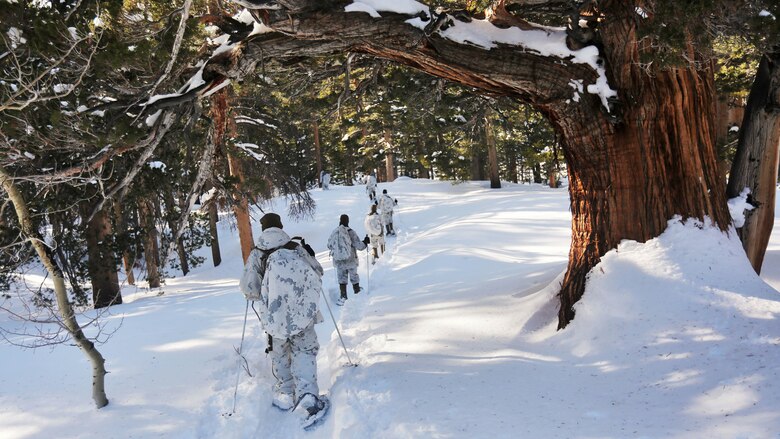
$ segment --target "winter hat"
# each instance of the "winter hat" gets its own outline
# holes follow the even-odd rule
[[[265,230],[269,228],[274,227],[281,229],[283,228],[281,221],[280,215],[273,213],[266,213],[260,220],[262,230]]]
[[[387,194],[387,189],[383,189],[383,194]]]
[[[370,213],[373,214],[377,213],[377,206],[376,204],[372,204],[370,209]]]
[[[343,213],[340,217],[339,224],[344,226],[348,226],[349,224],[349,219],[348,215],[344,214]]]

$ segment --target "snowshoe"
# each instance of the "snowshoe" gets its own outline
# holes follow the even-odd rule
[[[293,412],[299,417],[302,426],[306,431],[315,427],[325,418],[329,410],[330,404],[328,398],[322,395],[318,397],[313,395],[314,394],[306,393],[299,401]]]
[[[343,306],[348,298],[341,296],[340,297],[336,299],[336,305],[341,306]]]

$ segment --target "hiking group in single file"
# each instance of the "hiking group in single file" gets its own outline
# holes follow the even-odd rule
[[[324,321],[318,305],[324,270],[315,257],[315,252],[301,237],[291,237],[284,231],[280,215],[268,212],[260,220],[262,232],[246,262],[238,287],[254,310],[255,303],[259,304],[258,318],[268,336],[268,352],[270,356],[272,372],[276,380],[273,389],[272,404],[280,410],[294,412],[305,429],[313,428],[328,412],[330,405],[328,398],[320,394],[317,382],[317,354],[320,346],[313,326]],[[350,219],[347,214],[340,215],[337,226],[330,235],[327,244],[333,262],[340,294],[336,304],[344,305],[348,298],[347,289],[351,283],[354,295],[363,291],[357,270],[359,265],[358,251],[371,249],[372,265],[385,251],[385,236],[394,236],[393,212],[398,200],[389,196],[385,188],[380,196],[376,196],[377,182],[375,175],[371,172],[364,180],[370,203],[369,211],[364,220],[366,234],[363,240],[349,225]],[[328,189],[329,175],[322,181],[324,190]]]

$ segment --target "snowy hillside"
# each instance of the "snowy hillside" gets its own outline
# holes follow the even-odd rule
[[[324,324],[320,324],[319,387],[330,396],[332,407],[328,418],[315,431],[303,432],[291,416],[271,407],[270,389],[273,379],[265,352],[265,335],[250,309],[244,348],[252,377],[240,371],[236,412],[230,416],[240,358],[234,353],[240,341],[246,301],[236,288],[242,267],[237,235],[224,219],[221,224],[222,266],[213,269],[208,261],[185,277],[171,278],[161,290],[124,287],[125,303],[103,318],[111,338],[100,348],[107,360],[107,392],[111,405],[96,411],[90,398],[90,369],[82,354],[72,346],[26,350],[0,343],[0,437],[5,439],[56,438],[590,438],[778,438],[780,424],[780,294],[754,275],[737,241],[700,224],[673,221],[665,234],[645,244],[626,242],[605,257],[592,276],[573,325],[556,332],[557,308],[553,285],[566,266],[570,234],[567,190],[508,184],[501,190],[489,190],[485,182],[457,184],[403,179],[380,185],[399,201],[395,224],[399,236],[389,239],[387,254],[367,272],[363,251],[359,273],[367,292],[350,298],[342,309],[332,306],[338,290],[324,242],[343,212],[361,237],[369,202],[362,187],[337,187],[312,193],[319,206],[314,218],[298,222],[285,219],[285,232],[306,237],[326,270],[324,284],[350,356],[359,366],[350,368],[323,301]],[[767,254],[763,277],[774,287],[780,287],[780,224]],[[284,200],[264,208],[285,215]],[[0,325],[11,327],[16,324],[0,313]],[[29,282],[44,281],[30,274]]]

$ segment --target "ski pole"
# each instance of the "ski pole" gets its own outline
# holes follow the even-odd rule
[[[232,412],[228,415],[231,416],[236,411],[237,391],[238,386],[239,382],[241,368],[241,364],[239,360],[239,367],[237,371],[234,392],[234,396]],[[240,345],[238,351],[239,356],[241,356],[247,320],[248,312],[250,301],[247,299],[246,304],[245,315],[244,320],[241,339]]]
[[[334,325],[345,353],[348,360],[348,365],[356,368],[357,364],[353,363],[349,355],[341,334],[333,314],[327,298],[325,292],[321,290],[322,295],[325,302]]]
[[[370,275],[369,254],[369,249],[367,246],[366,251],[366,260],[367,280],[367,289],[366,294],[370,294]]]

